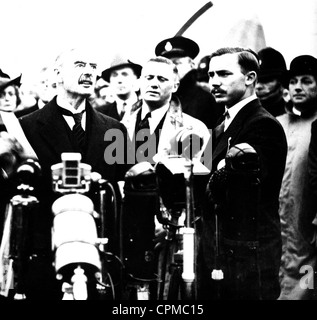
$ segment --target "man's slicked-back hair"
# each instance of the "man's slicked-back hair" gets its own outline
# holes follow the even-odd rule
[[[256,52],[249,48],[235,47],[224,47],[214,51],[210,56],[210,60],[214,57],[220,56],[226,54],[237,54],[239,64],[243,73],[248,73],[246,72],[254,71],[257,75],[259,72],[259,58]]]
[[[174,74],[178,75],[178,71],[176,66],[173,62],[173,61],[169,59],[162,56],[158,56],[151,58],[147,61],[149,62],[153,62],[164,63],[171,66],[173,69]]]

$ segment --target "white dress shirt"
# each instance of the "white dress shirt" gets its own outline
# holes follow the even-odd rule
[[[78,113],[80,113],[85,110],[85,105],[86,101],[84,100],[78,108],[77,110],[66,101],[62,99],[57,96],[57,101],[56,99],[58,106],[59,106],[70,111],[71,112],[75,114]],[[73,117],[65,115],[62,115],[69,126],[72,131],[74,124],[75,126],[75,121]],[[86,112],[84,112],[82,116],[81,124],[83,129],[85,130],[86,126]]]
[[[123,117],[130,115],[131,113],[132,106],[138,101],[138,97],[137,97],[136,93],[132,94],[131,94],[129,98],[127,100],[123,100],[119,98],[116,95],[115,99],[118,115],[119,113],[119,116],[124,109],[124,115]]]
[[[154,111],[150,111],[150,110],[146,103],[143,100],[143,104],[141,110],[141,120],[143,120],[149,111],[150,112],[151,112],[151,116],[149,119],[150,133],[152,134],[155,130],[158,125],[168,110],[169,108],[169,103],[159,108],[154,110]]]

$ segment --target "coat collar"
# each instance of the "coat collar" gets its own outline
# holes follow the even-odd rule
[[[63,118],[62,114],[57,110],[58,106],[56,102],[56,97],[38,111],[37,121],[39,125],[39,133],[51,148],[56,154],[59,158],[62,152],[72,151],[72,147],[71,142],[67,134],[67,130],[69,130],[67,124]]]
[[[213,154],[213,160],[218,158],[222,154],[229,148],[234,145],[236,140],[244,126],[245,123],[248,118],[261,107],[261,105],[258,99],[251,101],[242,108],[235,117],[232,122],[227,129],[216,142],[215,148]]]
[[[39,116],[37,119],[40,125],[40,133],[46,141],[56,153],[59,158],[62,152],[69,152],[73,151],[71,142],[67,133],[69,129],[68,125],[65,122],[62,115],[58,110],[59,107],[56,102],[56,98],[54,98],[42,109],[37,112]],[[86,100],[86,119],[87,123],[92,125],[86,125],[86,133],[89,141],[94,141],[94,143],[88,143],[86,151],[83,155],[83,161],[89,161],[92,165],[97,161],[98,157],[95,153],[99,150],[103,150],[102,146],[104,134],[109,127],[101,119],[96,112]]]

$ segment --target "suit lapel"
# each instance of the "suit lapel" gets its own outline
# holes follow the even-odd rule
[[[253,100],[243,107],[238,113],[235,117],[232,122],[224,133],[220,136],[218,140],[215,140],[215,148],[213,154],[213,160],[218,158],[221,154],[223,158],[224,157],[228,148],[234,145],[236,141],[240,134],[240,133],[244,126],[245,120],[250,117],[250,116],[256,109],[260,107],[259,100]]]
[[[95,110],[87,103],[86,106],[86,149],[85,147],[86,152],[83,155],[83,160],[91,164],[93,168],[99,161],[104,159],[104,154],[103,156],[105,142],[104,141],[104,136],[106,132],[109,128],[105,124],[98,116]]]
[[[117,107],[117,103],[115,102],[113,103],[109,106],[110,108],[109,112],[109,116],[110,116],[120,121],[120,115],[118,113]]]
[[[43,108],[41,113],[41,117],[38,121],[42,122],[40,133],[42,137],[56,154],[59,158],[62,152],[71,151],[72,147],[70,139],[67,130],[69,129],[61,113],[57,109],[58,107],[55,99]]]

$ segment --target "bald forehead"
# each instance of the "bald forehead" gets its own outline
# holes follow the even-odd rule
[[[62,65],[65,63],[72,63],[78,61],[80,61],[97,65],[98,63],[98,59],[96,55],[93,50],[89,50],[85,48],[73,48],[63,52],[60,56],[56,59],[57,65]]]

